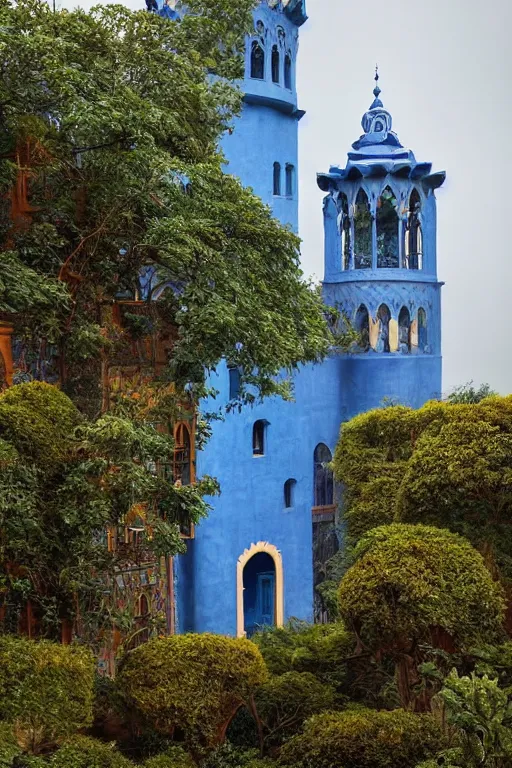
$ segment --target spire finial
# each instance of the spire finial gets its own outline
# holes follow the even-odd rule
[[[376,64],[375,71],[375,75],[374,79],[376,84],[373,93],[376,99],[377,98],[378,98],[381,92],[381,90],[378,84],[379,78],[378,64]]]

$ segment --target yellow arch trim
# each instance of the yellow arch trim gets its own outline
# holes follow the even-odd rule
[[[267,542],[260,541],[246,549],[237,561],[237,637],[245,637],[244,624],[243,573],[246,564],[257,553],[266,553],[270,555],[274,561],[275,567],[275,623],[277,627],[282,627],[284,623],[284,589],[283,566],[281,552],[273,545]]]

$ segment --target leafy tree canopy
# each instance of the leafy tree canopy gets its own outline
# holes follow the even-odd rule
[[[241,93],[230,84],[243,73],[244,33],[250,29],[253,0],[189,0],[189,14],[175,23],[144,11],[132,13],[121,5],[98,6],[91,11],[53,12],[43,0],[22,0],[16,3],[4,1],[0,8],[0,48],[4,64],[0,95],[0,117],[4,163],[0,184],[6,194],[12,186],[17,164],[31,168],[28,180],[31,215],[13,230],[9,215],[9,195],[5,197],[0,239],[9,249],[2,281],[4,310],[19,312],[18,326],[34,344],[44,335],[56,345],[61,377],[71,392],[84,389],[83,342],[97,323],[96,343],[89,347],[89,361],[99,363],[113,332],[105,309],[115,296],[136,297],[141,269],[152,269],[152,286],[169,286],[160,301],[165,320],[176,329],[167,375],[179,386],[203,382],[205,370],[215,367],[222,356],[241,366],[244,382],[253,384],[259,394],[286,393],[286,384],[275,374],[326,353],[329,341],[319,296],[303,281],[298,262],[298,238],[271,216],[270,209],[224,170],[217,143],[241,107]]]

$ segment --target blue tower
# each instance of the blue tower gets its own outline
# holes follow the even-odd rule
[[[318,175],[318,184],[327,194],[324,200],[325,259],[324,295],[326,303],[340,307],[360,333],[359,348],[342,359],[341,366],[343,385],[343,418],[347,419],[359,412],[379,406],[386,399],[417,407],[441,394],[441,284],[437,278],[436,237],[436,203],[434,191],[445,181],[445,172],[431,173],[431,163],[417,163],[413,153],[402,146],[392,128],[392,118],[381,102],[377,72],[374,100],[362,119],[363,134],[353,145],[345,168],[331,167],[329,173]]]
[[[231,134],[225,137],[223,149],[228,161],[227,172],[239,177],[244,185],[250,186],[261,199],[272,207],[275,216],[298,232],[298,196],[297,173],[298,145],[298,122],[304,113],[297,108],[296,73],[299,27],[306,21],[305,0],[263,0],[254,12],[254,35],[247,39],[245,62],[245,78],[242,86],[244,93],[244,104],[241,117],[236,121]]]
[[[282,624],[287,618],[322,619],[322,603],[314,598],[316,586],[321,582],[324,564],[340,547],[336,524],[336,490],[329,467],[342,422],[365,410],[379,406],[386,397],[416,407],[441,392],[440,287],[436,270],[436,207],[434,190],[444,182],[445,173],[431,173],[431,164],[417,162],[392,131],[391,116],[383,107],[377,82],[372,105],[363,118],[364,135],[354,144],[345,168],[331,167],[329,173],[317,176],[320,188],[328,194],[324,200],[325,238],[325,278],[323,286],[326,303],[339,306],[359,330],[359,343],[347,355],[334,351],[322,364],[303,366],[294,377],[294,403],[271,397],[239,412],[227,412],[223,420],[214,422],[213,434],[205,449],[197,454],[197,474],[217,476],[222,490],[208,518],[198,526],[185,555],[175,559],[176,631],[216,632],[231,635],[249,635],[262,624]],[[264,0],[254,12],[254,33],[247,41],[244,109],[231,134],[223,140],[228,168],[272,206],[275,216],[297,229],[297,127],[301,115],[296,106],[295,71],[298,29],[306,19],[304,0]],[[219,396],[202,404],[203,411],[214,411],[230,402],[236,391],[237,375],[222,362],[209,380]]]

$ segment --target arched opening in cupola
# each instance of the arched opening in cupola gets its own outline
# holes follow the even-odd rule
[[[253,40],[251,48],[251,65],[250,70],[251,74],[251,78],[258,79],[264,79],[265,73],[265,54],[263,48],[257,40]]]
[[[421,207],[421,199],[417,189],[413,189],[409,199],[409,210],[404,241],[404,268],[416,270],[422,269],[423,265],[423,241],[420,217]]]
[[[372,234],[373,222],[368,197],[364,189],[360,188],[356,198],[354,210],[354,265],[356,269],[367,269],[372,267]]]
[[[394,193],[388,185],[383,191],[377,203],[376,221],[377,231],[377,268],[395,268],[399,267],[398,216],[397,209],[397,201]]]
[[[379,332],[378,351],[389,353],[390,350],[389,328],[391,317],[390,310],[386,304],[382,304],[379,308],[377,314],[377,318],[379,322]]]
[[[340,223],[342,266],[343,271],[350,269],[351,234],[351,224],[349,216],[348,200],[346,195],[340,192],[338,200],[339,215],[341,219]]]
[[[361,304],[356,312],[355,321],[355,331],[359,334],[358,345],[363,351],[368,351],[370,347],[370,321],[368,309],[364,304]]]
[[[399,350],[403,353],[407,353],[411,351],[411,320],[410,313],[407,307],[403,306],[400,311],[398,320],[399,330]]]
[[[278,84],[280,81],[280,56],[279,51],[277,45],[274,45],[272,49],[271,63],[272,77],[272,82]]]
[[[292,61],[290,53],[286,53],[284,63],[284,84],[287,89],[292,90]]]
[[[419,308],[418,313],[418,348],[420,352],[426,352],[428,343],[427,322],[427,317],[426,312],[423,308]]]

